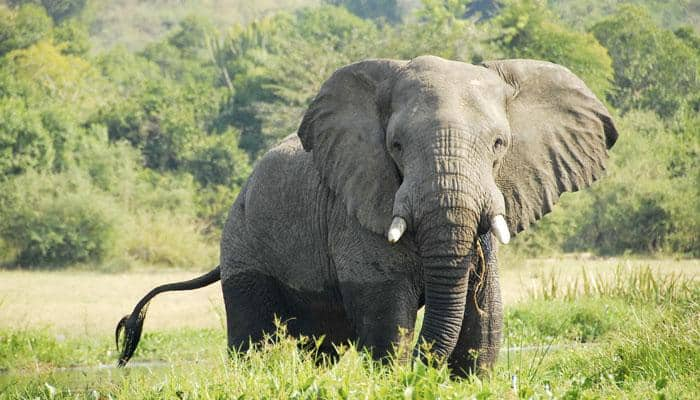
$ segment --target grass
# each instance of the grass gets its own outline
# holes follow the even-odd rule
[[[0,328],[0,399],[29,398],[189,398],[219,399],[238,398],[379,398],[410,399],[561,398],[568,399],[609,398],[698,398],[700,393],[700,284],[693,278],[678,274],[664,274],[649,268],[619,268],[607,274],[592,273],[585,270],[558,280],[550,274],[540,274],[540,288],[530,292],[526,300],[506,306],[504,349],[496,366],[490,373],[463,379],[451,379],[446,368],[402,363],[384,365],[373,362],[366,354],[351,347],[342,349],[342,355],[337,363],[319,361],[313,352],[299,350],[297,341],[283,335],[259,350],[229,358],[224,350],[225,334],[222,328],[148,329],[133,361],[165,361],[121,370],[98,368],[100,364],[114,364],[116,358],[112,335],[80,335],[61,337],[46,328],[29,327],[25,329]]]

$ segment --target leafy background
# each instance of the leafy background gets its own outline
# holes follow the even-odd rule
[[[367,57],[409,58],[428,53],[467,62],[518,57],[542,59],[560,63],[579,75],[612,110],[621,134],[606,178],[580,194],[564,195],[559,206],[530,231],[517,237],[508,252],[525,255],[586,251],[604,255],[661,253],[695,257],[700,256],[700,34],[700,5],[694,1],[546,0],[336,0],[320,1],[154,0],[13,0],[0,2],[0,260],[5,266],[54,268],[79,264],[110,270],[150,265],[207,267],[216,263],[218,238],[229,208],[256,161],[264,151],[295,130],[303,112],[321,84],[337,67]]]

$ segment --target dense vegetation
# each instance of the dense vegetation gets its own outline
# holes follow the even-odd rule
[[[87,335],[81,332],[60,338],[43,329],[0,329],[0,399],[101,399],[105,398],[266,399],[591,399],[696,399],[700,391],[700,318],[692,318],[700,313],[700,292],[697,282],[676,276],[658,275],[643,267],[632,271],[621,268],[610,279],[584,273],[574,282],[565,285],[551,277],[543,278],[540,291],[531,293],[531,298],[506,310],[503,349],[493,372],[454,381],[445,365],[429,368],[421,363],[395,363],[390,367],[372,361],[368,354],[349,346],[341,349],[342,357],[336,362],[318,361],[313,351],[301,351],[297,340],[282,335],[259,349],[228,358],[225,349],[224,329],[212,329],[147,332],[129,369],[113,370],[97,366],[116,362],[112,335]],[[310,338],[300,339],[311,344]]]
[[[332,0],[323,4],[290,0],[285,8],[295,10],[270,13],[271,4],[233,8],[225,21],[223,0],[208,8],[192,2],[146,2],[130,8],[130,2],[11,0],[0,6],[0,260],[9,265],[54,267],[84,262],[114,268],[138,264],[187,265],[205,266],[215,263],[217,238],[229,207],[258,157],[277,141],[295,131],[302,112],[324,79],[340,66],[367,57],[408,58],[427,53],[470,62],[494,58],[521,57],[544,59],[565,65],[580,76],[614,110],[621,134],[607,179],[581,194],[563,197],[560,207],[529,233],[519,236],[513,249],[524,252],[591,251],[606,254],[661,251],[700,256],[700,164],[700,40],[697,23],[698,9],[662,8],[656,0],[636,1],[636,6],[589,0],[585,15],[574,15],[568,1],[511,0],[507,1],[425,0],[421,3],[395,0]],[[124,35],[129,19],[154,27],[150,37]],[[246,23],[250,16],[268,14]]]

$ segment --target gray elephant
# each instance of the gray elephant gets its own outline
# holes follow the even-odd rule
[[[333,344],[355,341],[380,359],[402,340],[399,328],[411,335],[419,308],[426,306],[419,338],[438,360],[446,360],[458,375],[494,364],[498,351],[502,326],[502,311],[496,258],[498,238],[502,244],[550,211],[562,192],[583,189],[603,174],[607,152],[619,136],[607,110],[578,77],[562,66],[535,60],[503,60],[474,65],[424,55],[409,61],[379,59],[363,61],[340,68],[326,81],[304,115],[296,136],[290,136],[261,158],[230,211],[221,242],[220,266],[197,279],[154,288],[117,327],[117,341],[122,328],[126,333],[119,363],[123,366],[133,354],[139,339],[148,302],[161,291],[197,289],[221,279],[227,317],[228,345],[231,350],[243,350],[275,330],[274,317],[286,321],[291,335],[326,336],[321,351],[332,352]]]

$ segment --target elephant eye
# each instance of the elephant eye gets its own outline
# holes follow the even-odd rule
[[[395,151],[399,152],[403,149],[402,148],[401,144],[396,141],[395,141],[393,142],[392,143],[392,147]]]
[[[493,148],[494,148],[494,151],[497,151],[502,148],[505,144],[504,140],[500,137],[498,137],[495,141]]]

